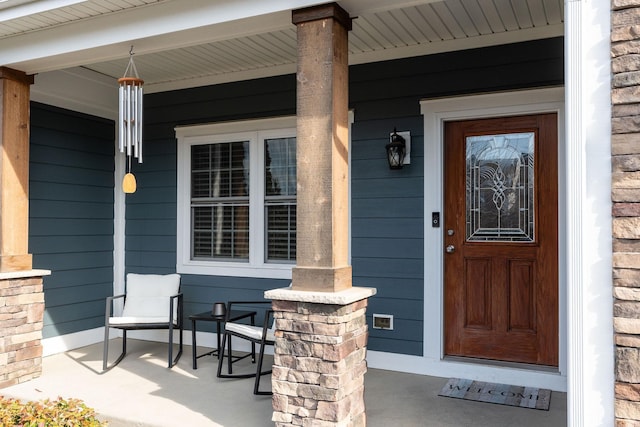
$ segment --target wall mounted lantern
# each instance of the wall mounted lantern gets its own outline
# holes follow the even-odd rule
[[[387,158],[390,169],[402,169],[403,165],[410,164],[410,132],[397,132],[394,127],[394,131],[390,135],[390,141],[386,146]]]
[[[142,143],[143,87],[144,81],[140,79],[133,59],[133,47],[131,47],[129,61],[122,78],[118,79],[119,89],[119,148],[122,153],[126,152],[127,160],[127,172],[124,177],[122,184],[123,191],[126,193],[134,193],[136,190],[136,182],[135,177],[131,172],[131,161],[132,157],[137,158],[139,163],[142,163]]]

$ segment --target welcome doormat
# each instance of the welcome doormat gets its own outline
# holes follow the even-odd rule
[[[464,379],[450,378],[438,395],[441,396],[475,401],[505,405],[542,410],[549,410],[551,390],[535,388],[483,382]]]

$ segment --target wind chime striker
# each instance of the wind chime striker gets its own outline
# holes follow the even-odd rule
[[[130,51],[129,61],[123,77],[118,79],[119,87],[119,147],[121,154],[126,152],[127,160],[127,172],[123,179],[122,186],[124,193],[134,193],[136,190],[136,180],[131,170],[132,157],[137,158],[139,163],[142,163],[142,142],[143,108],[143,87],[144,81],[140,79],[133,59],[133,46]]]

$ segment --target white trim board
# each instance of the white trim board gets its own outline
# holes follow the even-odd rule
[[[567,241],[567,275],[568,409],[567,425],[574,427],[591,426],[608,426],[614,424],[614,355],[612,277],[611,156],[611,72],[610,39],[611,9],[609,2],[566,1],[565,6],[565,43],[566,127],[567,149],[566,155],[567,199],[567,235],[572,237]]]
[[[123,191],[121,183],[126,173],[126,158],[125,154],[120,152],[117,146],[119,127],[116,123],[115,127],[116,141],[114,141],[115,149],[114,162],[115,166],[114,173],[114,230],[113,241],[114,245],[113,260],[113,295],[119,295],[125,293],[126,253],[126,195]],[[121,315],[124,304],[123,299],[118,299],[113,302],[113,313]]]
[[[35,81],[30,90],[30,100],[104,118],[113,120],[117,120],[118,114],[118,97],[116,80],[84,68],[76,68],[42,73],[35,75]]]
[[[104,327],[99,327],[93,329],[42,339],[43,357],[52,355],[94,344],[104,341]]]
[[[453,377],[506,384],[521,385],[532,387],[546,388],[557,391],[566,391],[566,377],[557,373],[536,371],[525,369],[517,369],[491,366],[471,362],[467,363],[456,361],[445,361],[418,356],[389,353],[367,350],[367,364],[370,369],[381,369],[399,372],[445,378]]]
[[[567,366],[565,293],[566,285],[564,275],[566,236],[561,232],[559,236],[559,294],[560,316],[559,332],[560,356],[558,372],[550,374],[546,371],[540,371],[445,361],[443,346],[443,227],[431,228],[429,212],[443,212],[443,157],[444,121],[552,112],[558,113],[559,185],[559,230],[566,230],[564,201],[566,197],[563,175],[564,149],[564,88],[543,89],[487,94],[427,100],[421,101],[421,111],[424,117],[425,152],[433,154],[425,157],[424,189],[430,189],[424,193],[424,275],[425,279],[424,312],[424,373],[439,376],[456,376],[465,372],[465,378],[494,382],[499,377],[501,382],[520,385],[549,388],[565,392]]]

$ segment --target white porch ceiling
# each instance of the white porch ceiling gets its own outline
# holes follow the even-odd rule
[[[44,0],[35,1],[10,0],[0,5],[0,64],[33,73],[80,66],[114,79],[122,76],[128,60],[129,46],[133,44],[137,68],[148,92],[295,72],[296,58],[296,28],[291,22],[290,10],[313,3],[308,1],[271,1],[262,3],[281,3],[281,11],[274,7],[252,17],[241,18],[233,13],[234,1],[216,1],[211,4],[198,0]],[[563,35],[563,0],[345,0],[337,2],[355,18],[349,36],[350,63],[354,64]],[[191,27],[166,24],[180,7],[201,6],[203,13],[224,12],[228,19],[197,22]],[[45,43],[68,42],[67,50],[54,51]],[[89,36],[97,40],[94,46],[73,38],[74,33],[80,38]],[[24,48],[39,44],[43,46],[29,58]],[[149,26],[147,31],[133,31],[137,24],[142,28]],[[165,32],[154,30],[159,25],[167,25]],[[126,34],[109,34],[109,28]],[[188,15],[174,17],[186,21]],[[7,52],[6,62],[1,52]],[[101,35],[105,41],[100,45]]]

